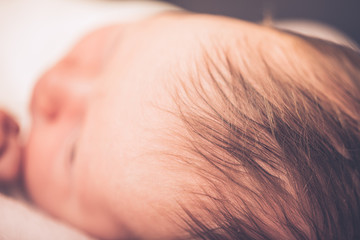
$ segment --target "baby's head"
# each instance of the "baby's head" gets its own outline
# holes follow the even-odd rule
[[[228,18],[180,13],[166,13],[140,22],[105,27],[86,36],[65,58],[44,74],[35,88],[31,108],[33,119],[32,128],[26,151],[25,180],[30,195],[37,204],[53,215],[96,236],[106,239],[133,238],[156,239],[187,238],[216,239],[352,239],[359,237],[360,209],[360,84],[359,55],[351,50],[323,41],[299,36]]]

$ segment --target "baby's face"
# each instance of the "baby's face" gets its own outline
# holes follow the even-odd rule
[[[68,55],[42,76],[36,85],[31,103],[32,127],[26,150],[25,177],[26,185],[31,198],[40,206],[53,215],[70,223],[98,237],[116,239],[123,237],[166,238],[182,234],[180,228],[168,217],[181,210],[178,203],[187,204],[188,197],[183,190],[196,189],[201,183],[194,173],[163,152],[176,152],[175,145],[172,145],[171,129],[182,129],[182,123],[170,112],[177,112],[170,90],[176,85],[177,77],[186,72],[186,67],[201,48],[206,46],[213,33],[224,36],[224,40],[233,35],[254,31],[257,27],[236,20],[176,13],[168,13],[140,22],[111,26],[95,31],[81,40]]]

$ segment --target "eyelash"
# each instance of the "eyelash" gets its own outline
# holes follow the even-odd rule
[[[73,162],[75,158],[76,154],[76,142],[75,140],[70,149],[69,155],[69,158],[70,162]]]

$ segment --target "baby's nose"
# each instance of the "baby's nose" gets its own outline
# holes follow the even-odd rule
[[[0,172],[0,182],[6,182],[14,180],[17,177],[19,170],[21,152],[21,148],[19,138],[19,127],[15,120],[8,114],[3,111],[0,111]]]
[[[54,69],[43,76],[39,81],[34,91],[32,107],[33,113],[39,115],[49,121],[53,121],[58,120],[63,117],[68,117],[75,118],[83,115],[87,107],[87,104],[92,86],[92,83],[83,79],[81,75],[60,69]]]

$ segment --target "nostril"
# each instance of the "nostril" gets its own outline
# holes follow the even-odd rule
[[[48,97],[43,95],[43,96],[38,99],[38,106],[41,116],[47,121],[51,122],[57,119],[58,116],[60,111],[60,105],[58,102],[58,100],[54,99],[56,97],[52,96]]]

